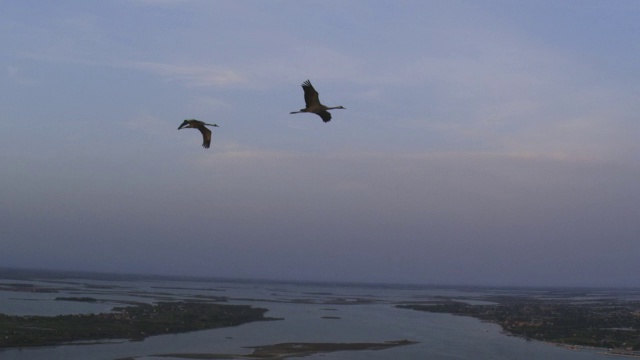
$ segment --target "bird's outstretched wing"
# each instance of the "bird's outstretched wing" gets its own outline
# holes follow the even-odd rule
[[[329,122],[330,121],[332,117],[331,113],[325,110],[323,111],[315,113],[320,116],[325,123]]]
[[[314,105],[320,104],[319,97],[318,93],[311,84],[309,80],[307,80],[301,84],[304,91],[304,97],[306,105],[307,109],[308,108]]]
[[[203,142],[202,146],[205,148],[209,148],[210,147],[211,139],[211,131],[203,125],[201,125],[196,128],[202,133],[203,137]]]

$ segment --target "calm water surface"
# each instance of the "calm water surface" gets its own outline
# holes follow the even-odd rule
[[[0,313],[21,315],[48,315],[109,312],[112,307],[133,301],[150,303],[161,300],[203,299],[213,301],[224,296],[229,304],[245,304],[269,309],[267,316],[285,318],[279,321],[257,322],[234,327],[179,334],[150,337],[140,342],[123,341],[105,344],[73,345],[37,348],[0,350],[0,360],[58,359],[71,360],[104,359],[111,360],[132,357],[142,360],[168,360],[152,355],[174,353],[226,353],[245,354],[251,352],[246,347],[288,342],[380,342],[406,339],[420,343],[376,351],[350,351],[318,354],[304,358],[311,359],[528,359],[604,360],[618,358],[600,354],[588,349],[576,351],[554,345],[507,336],[500,332],[500,327],[471,318],[429,313],[395,308],[398,303],[429,300],[437,296],[461,296],[468,302],[481,301],[467,298],[481,297],[494,290],[410,287],[233,282],[157,281],[114,281],[79,279],[67,279],[63,282],[0,279],[0,284],[28,283],[49,289],[53,292],[41,293],[26,291],[0,291]],[[56,301],[55,297],[89,296],[103,301],[98,303]],[[502,295],[506,290],[495,290]]]

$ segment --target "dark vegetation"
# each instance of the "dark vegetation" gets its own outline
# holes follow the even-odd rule
[[[90,297],[56,297],[55,300],[60,301],[68,301],[87,302],[98,302],[98,299]]]
[[[185,332],[238,325],[249,322],[276,319],[264,317],[265,309],[242,305],[225,305],[200,302],[160,302],[154,305],[148,304],[114,308],[112,313],[50,316],[11,316],[0,313],[0,348],[55,345],[78,341],[97,341],[111,339],[141,340],[149,336],[164,334]]]
[[[491,305],[472,305],[450,299],[421,304],[398,305],[398,307],[430,312],[469,316],[499,324],[507,333],[529,339],[565,344],[635,351],[640,351],[640,302],[636,301],[608,300],[581,302],[565,300],[543,300],[534,298],[510,297],[492,299],[498,303]]]

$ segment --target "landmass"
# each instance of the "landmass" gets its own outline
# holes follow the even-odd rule
[[[58,301],[67,301],[86,302],[98,302],[99,300],[95,298],[89,297],[56,297],[55,300]]]
[[[570,299],[543,299],[531,297],[506,296],[490,299],[495,303],[478,305],[450,298],[415,304],[403,304],[396,307],[439,313],[448,313],[456,315],[468,316],[499,324],[506,333],[528,339],[577,346],[584,346],[609,349],[628,355],[640,355],[640,301],[626,301],[618,299],[608,299],[584,301],[578,301]]]
[[[248,347],[254,349],[252,353],[246,354],[219,354],[197,353],[171,354],[166,354],[152,355],[155,357],[164,357],[188,359],[204,359],[206,360],[217,359],[285,359],[291,357],[302,357],[320,353],[324,353],[340,351],[373,350],[382,350],[394,347],[414,344],[418,342],[406,340],[399,340],[395,341],[387,341],[379,343],[282,343],[262,346]],[[119,360],[134,360],[132,358]]]
[[[0,313],[0,348],[44,346],[65,344],[81,341],[100,341],[118,339],[124,339],[134,341],[155,335],[186,332],[239,325],[243,323],[276,319],[263,316],[268,310],[244,305],[225,305],[202,302],[179,301],[177,302],[162,302],[114,308],[112,313],[49,316],[11,316]]]

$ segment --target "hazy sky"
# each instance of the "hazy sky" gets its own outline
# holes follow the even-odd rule
[[[640,0],[314,1],[79,0],[75,1],[10,1],[0,4],[0,265],[17,267],[275,279],[364,281],[443,284],[640,286]],[[288,114],[305,106],[300,83],[309,78],[327,106],[344,105],[327,125],[314,114]],[[187,117],[217,123],[210,150],[201,148],[201,135],[194,129],[176,130]]]

